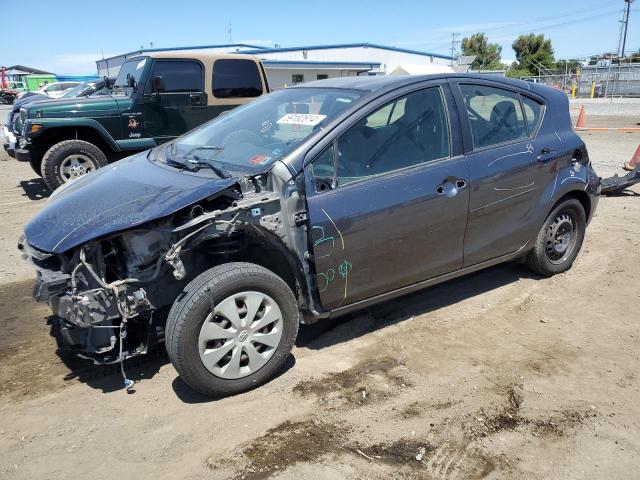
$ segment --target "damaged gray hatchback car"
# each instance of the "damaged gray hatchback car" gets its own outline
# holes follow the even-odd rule
[[[296,339],[299,323],[310,323],[358,309],[504,261],[522,259],[537,273],[546,276],[569,270],[580,249],[587,225],[596,208],[600,187],[582,140],[572,131],[565,94],[533,83],[464,75],[346,78],[310,83],[272,93],[150,151],[135,155],[73,182],[54,193],[45,208],[27,224],[20,248],[38,270],[34,298],[51,304],[61,345],[97,363],[113,363],[146,353],[151,346],[165,343],[170,359],[187,384],[206,395],[226,395],[245,391],[270,379],[282,369]]]

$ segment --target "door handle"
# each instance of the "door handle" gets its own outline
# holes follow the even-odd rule
[[[439,195],[443,195],[447,198],[452,198],[456,196],[460,190],[466,187],[466,181],[463,179],[457,179],[453,180],[447,179],[443,183],[436,187],[436,193]]]
[[[551,160],[556,157],[555,152],[553,152],[549,147],[545,147],[541,149],[540,154],[537,158],[537,162],[545,163]]]
[[[201,99],[200,95],[196,94],[190,94],[190,99],[191,105],[200,105],[201,103]]]

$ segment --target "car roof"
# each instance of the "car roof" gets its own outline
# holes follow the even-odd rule
[[[144,52],[128,58],[125,60],[141,57],[148,57],[162,59],[192,59],[209,61],[207,60],[226,59],[243,59],[260,60],[257,56],[232,53],[212,52],[206,49],[188,49],[186,50],[174,50],[166,51]]]
[[[534,90],[534,84],[530,82],[492,75],[467,74],[455,73],[446,73],[444,74],[418,75],[384,76],[365,76],[341,77],[323,80],[312,81],[297,85],[291,88],[336,88],[358,90],[369,92],[373,92],[381,90],[393,90],[404,86],[429,80],[450,79],[472,79],[477,80],[492,81],[518,87],[527,90]]]

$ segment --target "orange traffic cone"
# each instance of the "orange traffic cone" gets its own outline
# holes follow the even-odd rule
[[[584,105],[582,105],[579,114],[576,124],[577,129],[578,128],[584,128],[586,123],[586,113]]]
[[[625,169],[623,170],[632,171],[640,164],[640,146],[639,144],[630,162],[626,162],[623,167]]]

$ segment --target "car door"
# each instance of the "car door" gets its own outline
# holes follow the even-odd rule
[[[309,224],[309,240],[317,287],[323,308],[334,309],[459,269],[462,264],[463,242],[468,206],[468,168],[466,159],[457,149],[460,142],[457,113],[447,111],[447,104],[454,104],[446,84],[420,89],[398,96],[357,119],[308,164],[305,171],[308,185],[307,201]]]
[[[556,159],[563,147],[550,122],[543,122],[544,106],[541,100],[509,88],[488,83],[464,83],[460,82],[456,94],[461,108],[460,117],[466,117],[464,123],[471,185],[469,211],[464,247],[464,267],[469,266],[515,252],[524,247],[531,234],[538,210],[545,207],[543,193],[545,189],[552,188],[557,170]]]
[[[155,60],[151,70],[151,74],[145,90],[143,116],[143,120],[146,132],[160,143],[167,141],[188,131],[204,123],[206,119],[207,96],[204,89],[204,68],[201,62],[194,60],[170,59]],[[127,125],[129,131],[135,131],[137,119]],[[162,85],[161,90],[157,89],[158,85]]]

